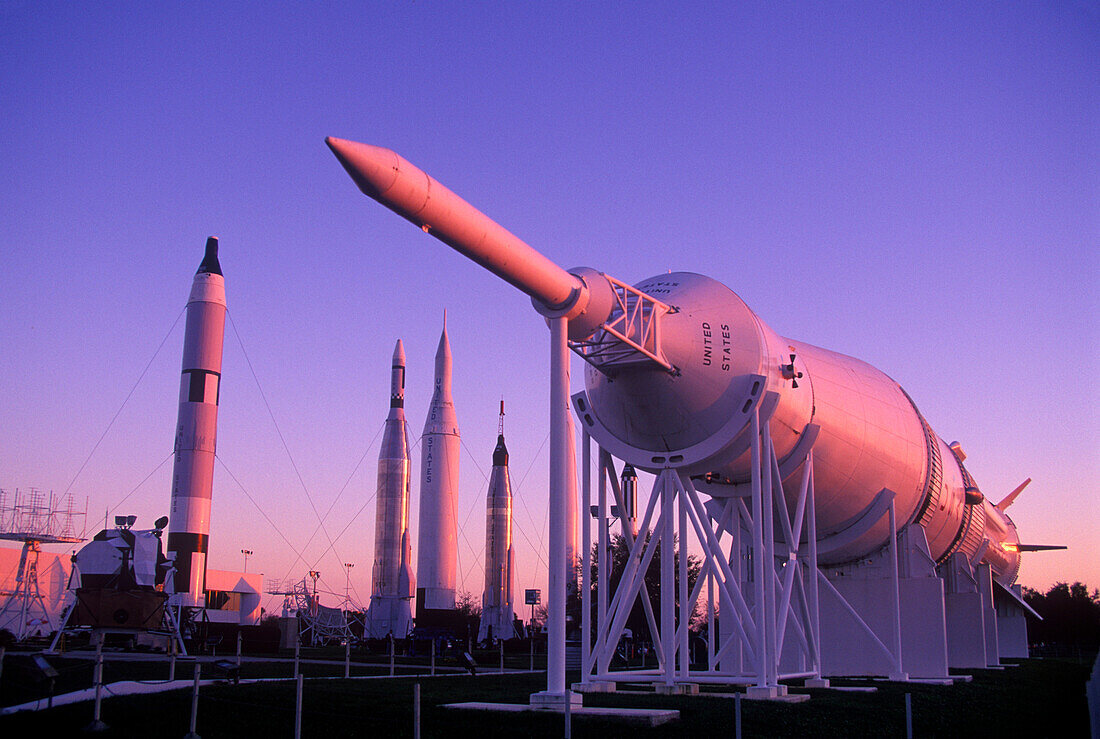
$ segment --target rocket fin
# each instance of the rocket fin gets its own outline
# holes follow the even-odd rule
[[[1021,552],[1033,552],[1044,551],[1065,550],[1069,548],[1064,545],[1049,545],[1027,544],[1016,544],[1016,551]]]
[[[1012,504],[1024,489],[1031,482],[1031,478],[1027,478],[1008,495],[994,507],[1003,512]]]

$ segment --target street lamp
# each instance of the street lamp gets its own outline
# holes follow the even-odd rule
[[[249,549],[240,549],[244,559],[243,573],[247,573],[247,562],[249,556],[253,555],[253,550]]]

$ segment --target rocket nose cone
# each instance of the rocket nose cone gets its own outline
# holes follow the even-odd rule
[[[402,340],[398,339],[396,343],[393,358],[393,366],[400,366],[404,367],[406,363],[406,357],[404,352]]]
[[[207,238],[204,257],[197,271],[198,274],[208,273],[221,275],[222,273],[218,257],[218,241],[217,237],[212,236]]]
[[[437,360],[447,359],[447,360],[451,359],[451,349],[449,345],[449,338],[446,325],[444,325],[437,348],[436,357]]]
[[[389,189],[397,178],[399,158],[395,151],[383,148],[327,136],[326,143],[362,192],[371,197],[376,197]]]
[[[508,463],[508,452],[503,434],[498,436],[498,442],[493,454],[493,466],[506,466]]]

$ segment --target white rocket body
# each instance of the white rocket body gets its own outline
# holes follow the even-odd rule
[[[638,465],[653,472],[672,450],[693,449],[731,430],[745,431],[749,422],[747,411],[764,392],[775,391],[780,399],[769,424],[780,466],[791,455],[809,423],[822,427],[813,448],[818,537],[823,539],[853,527],[883,488],[893,491],[899,526],[918,521],[923,525],[933,557],[940,561],[957,552],[973,558],[987,537],[992,539],[983,556],[1002,582],[1012,583],[1019,568],[1015,527],[1003,512],[981,497],[958,456],[930,428],[902,388],[884,373],[860,360],[777,335],[727,287],[708,277],[689,273],[671,273],[644,280],[635,287],[679,309],[662,317],[663,356],[679,371],[674,375],[658,369],[620,372],[613,379],[591,367],[586,367],[586,393],[591,412],[618,441],[652,453],[649,465]],[[700,488],[716,496],[749,479],[749,452],[731,455],[732,444],[715,450],[688,471],[694,476],[706,475],[713,483],[697,482]],[[821,558],[825,565],[858,560],[884,546],[889,536],[886,518]],[[794,353],[794,371],[783,371]],[[795,388],[792,374],[802,372]]]
[[[479,643],[488,639],[509,639],[515,637],[514,588],[514,556],[512,532],[512,494],[508,466],[508,453],[502,432],[494,451],[486,505],[485,577],[478,637]]]
[[[205,576],[209,538],[217,421],[226,306],[224,281],[217,255],[218,240],[212,237],[207,240],[205,256],[194,278],[187,309],[172,488],[167,547],[167,556],[174,559],[174,603],[189,607],[205,606]]]
[[[882,548],[893,535],[884,519],[862,532],[860,522],[875,509],[875,499],[885,490],[893,492],[898,528],[917,522],[924,528],[932,555],[939,563],[956,553],[989,564],[999,583],[1010,585],[1019,573],[1019,542],[1013,522],[1004,512],[1008,499],[997,507],[984,498],[963,466],[962,456],[936,436],[903,390],[885,374],[860,360],[778,336],[726,286],[701,274],[675,273],[643,280],[636,289],[672,308],[656,317],[649,341],[659,334],[660,352],[672,371],[653,361],[601,371],[586,365],[586,393],[577,410],[599,444],[639,468],[655,472],[670,463],[697,478],[699,488],[716,497],[729,494],[749,478],[749,453],[744,451],[752,413],[767,392],[775,392],[779,400],[769,424],[781,470],[788,477],[785,461],[797,459],[798,444],[811,422],[821,428],[813,448],[817,535],[833,544],[820,558],[825,565],[855,561]],[[597,342],[610,337],[604,327],[622,313],[623,301],[634,300],[607,276],[590,268],[562,269],[392,150],[331,138],[326,142],[363,192],[526,293],[543,316],[567,319],[569,340]]]
[[[372,588],[367,617],[368,637],[379,639],[391,634],[397,638],[403,638],[411,628],[414,583],[411,567],[411,545],[409,533],[410,475],[410,449],[404,408],[405,358],[402,342],[398,340],[394,352],[391,371],[391,402],[383,433],[378,465],[376,494],[375,553],[372,569]]]
[[[421,441],[421,471],[417,573],[417,612],[424,610],[453,610],[455,606],[457,555],[457,502],[459,479],[460,438],[452,395],[452,357],[445,325],[435,357],[435,385]]]

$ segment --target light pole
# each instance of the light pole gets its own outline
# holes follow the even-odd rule
[[[313,581],[313,597],[315,606],[317,602],[317,580],[319,579],[321,572],[314,570],[309,570],[309,576]]]
[[[349,607],[350,574],[351,570],[354,566],[354,563],[343,563],[346,571],[345,601],[345,608]]]
[[[247,563],[248,559],[254,552],[250,549],[240,549],[244,559],[243,572],[247,574]]]

